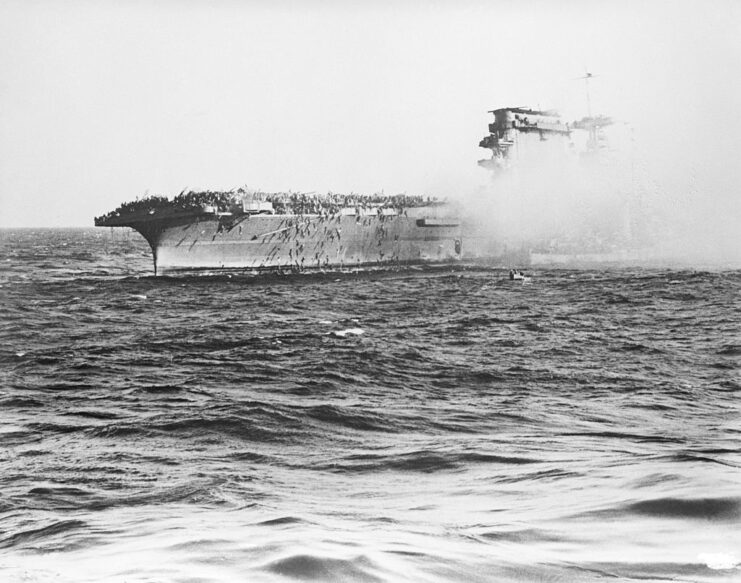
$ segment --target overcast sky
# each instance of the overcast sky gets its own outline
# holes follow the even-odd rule
[[[584,83],[573,79],[588,70],[599,76],[591,82],[592,108],[629,122],[635,129],[638,152],[660,187],[739,219],[741,175],[741,1],[449,1],[157,1],[4,1],[0,2],[0,226],[82,226],[126,200],[148,193],[172,195],[185,188],[229,189],[243,185],[266,190],[397,192],[455,197],[477,188],[488,176],[475,162],[488,154],[476,145],[487,132],[491,109],[504,106],[556,107],[569,119],[586,114]]]

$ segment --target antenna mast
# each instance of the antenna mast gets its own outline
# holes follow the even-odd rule
[[[587,101],[588,115],[591,119],[592,115],[591,108],[591,101],[589,89],[589,80],[595,76],[591,73],[585,70],[585,76],[578,78],[579,79],[583,79],[585,82],[586,97]]]

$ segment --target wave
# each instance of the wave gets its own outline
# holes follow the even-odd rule
[[[297,420],[281,414],[267,413],[266,418],[258,419],[253,412],[253,417],[233,415],[202,417],[191,416],[172,421],[164,418],[143,422],[115,424],[89,429],[87,434],[91,437],[108,438],[130,436],[150,437],[156,435],[184,436],[190,438],[210,435],[220,437],[233,437],[247,441],[279,442],[291,440],[294,433],[302,428]]]
[[[667,561],[649,562],[595,562],[574,566],[575,570],[589,577],[586,581],[592,581],[595,574],[600,580],[633,581],[719,581],[726,581],[730,583],[738,579],[720,579],[721,573],[716,572],[720,569],[714,562],[713,557],[707,557],[701,553],[697,556],[697,562],[671,562]],[[727,569],[737,569],[732,560],[726,559],[719,567]],[[578,577],[577,581],[584,580]]]
[[[18,396],[9,397],[0,399],[0,408],[6,409],[15,408],[21,409],[32,408],[39,408],[44,406],[44,403],[39,399],[31,397]]]
[[[475,464],[522,465],[540,463],[538,459],[514,456],[508,456],[471,452],[461,453],[457,452],[443,453],[424,450],[388,455],[364,454],[347,455],[340,460],[319,467],[318,469],[340,472],[358,473],[393,471],[428,473],[459,470]]]
[[[47,422],[42,422],[38,423],[29,423],[26,427],[33,432],[42,435],[51,433],[54,434],[65,434],[79,432],[87,430],[90,426],[75,424],[66,424]]]
[[[562,532],[531,528],[527,529],[497,530],[484,531],[477,536],[489,541],[524,543],[537,543],[541,542],[554,543],[564,543],[569,542],[568,537]]]
[[[586,437],[597,438],[620,439],[635,441],[641,443],[682,443],[685,441],[681,438],[669,437],[660,435],[638,434],[628,432],[610,431],[584,431],[582,432],[566,432],[559,434],[565,437]]]
[[[329,405],[319,405],[302,410],[307,416],[322,422],[363,431],[373,431],[396,432],[402,428],[395,427],[389,418],[380,415],[367,412],[360,413],[351,411],[347,408]]]
[[[680,518],[718,520],[723,521],[738,520],[741,516],[741,498],[712,498],[684,499],[667,497],[637,502],[624,507],[624,511],[635,514],[665,518]]]
[[[654,346],[649,346],[636,342],[626,342],[617,348],[617,350],[625,352],[637,352],[651,354],[662,354],[666,351],[659,349]]]
[[[679,453],[668,456],[668,459],[679,462],[702,462],[719,464],[730,467],[741,468],[741,463],[735,463],[721,459],[704,455],[694,452],[688,452],[684,453]],[[722,450],[716,453],[730,453],[737,454],[738,452],[727,450]]]
[[[0,539],[0,548],[9,548],[19,546],[30,546],[35,543],[40,543],[45,542],[49,539],[61,535],[65,535],[71,532],[86,529],[88,524],[80,520],[60,520],[43,527],[24,530]]]
[[[256,523],[256,526],[272,527],[277,526],[284,526],[300,524],[309,524],[309,522],[305,520],[298,517],[290,516],[284,516],[276,518],[264,520]]]
[[[289,578],[310,581],[356,581],[360,583],[381,583],[384,579],[372,573],[378,568],[367,558],[362,556],[352,559],[338,559],[306,554],[298,554],[274,561],[265,566],[264,570]]]
[[[224,482],[223,478],[203,479],[188,483],[150,488],[143,491],[133,491],[131,486],[126,487],[126,482],[120,478],[103,488],[97,479],[92,477],[88,480],[89,488],[65,486],[37,487],[27,491],[24,504],[14,504],[16,509],[63,513],[73,511],[81,511],[98,512],[113,508],[151,507],[151,506],[177,504],[195,504],[203,506],[217,506],[230,505],[234,502],[230,496],[221,492],[220,487]],[[90,468],[94,474],[105,469],[101,467]]]
[[[91,419],[108,420],[119,419],[122,415],[116,412],[97,410],[77,410],[75,411],[66,411],[61,414],[65,416],[89,418]]]
[[[741,355],[741,345],[737,344],[725,344],[721,349],[716,352],[718,355],[731,356],[737,356]]]
[[[664,497],[644,500],[627,504],[596,510],[588,511],[578,515],[582,517],[602,519],[608,518],[613,519],[632,515],[666,519],[703,520],[718,522],[737,522],[741,516],[741,498],[728,497],[710,498],[684,498]]]

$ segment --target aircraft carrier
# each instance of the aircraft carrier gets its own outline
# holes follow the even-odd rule
[[[115,210],[94,220],[97,227],[131,227],[146,239],[152,250],[155,275],[224,273],[301,272],[314,270],[383,269],[422,264],[451,265],[473,263],[509,268],[529,265],[535,243],[524,232],[509,238],[495,229],[498,217],[496,207],[460,199],[457,203],[422,196],[296,193],[271,193],[240,189],[232,191],[184,191],[173,198],[151,196],[123,204]],[[610,124],[609,118],[591,116],[571,124],[563,123],[555,111],[543,111],[519,107],[509,107],[490,111],[495,117],[488,134],[478,145],[491,151],[492,157],[478,163],[492,171],[494,175],[509,171],[516,163],[518,151],[545,152],[543,142],[567,146],[574,130],[587,130],[589,138],[587,153],[595,154],[601,150],[602,128]],[[527,231],[527,220],[522,220],[523,230]]]

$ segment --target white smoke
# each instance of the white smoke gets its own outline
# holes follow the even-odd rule
[[[703,151],[701,143],[692,152],[682,138],[649,126],[639,129],[627,122],[617,121],[604,129],[604,139],[595,157],[581,156],[586,148],[584,132],[573,132],[570,140],[552,139],[541,141],[535,135],[520,136],[509,168],[494,172],[482,169],[482,175],[491,174],[483,187],[465,201],[480,224],[485,222],[493,238],[535,250],[576,254],[625,252],[629,261],[671,265],[741,265],[741,246],[738,233],[741,228],[740,198],[732,193],[738,183],[729,168],[720,168],[712,156],[698,154]]]
[[[589,240],[592,246],[603,245],[629,236],[628,207],[631,202],[630,177],[627,160],[622,152],[601,150],[594,156],[586,158],[584,140],[577,135],[567,139],[556,136],[544,141],[536,135],[521,135],[513,148],[506,168],[492,172],[491,180],[473,197],[477,216],[485,217],[493,232],[509,240],[541,245],[555,244],[586,245]]]

